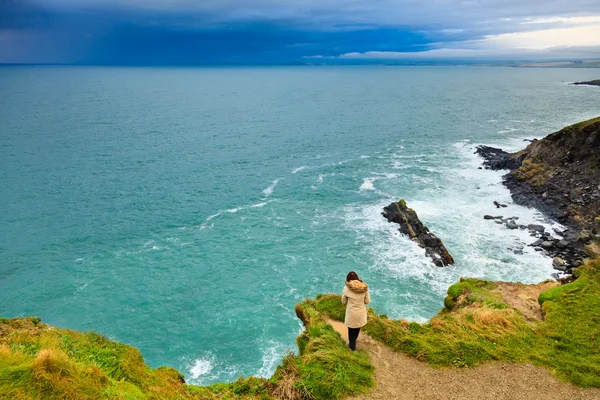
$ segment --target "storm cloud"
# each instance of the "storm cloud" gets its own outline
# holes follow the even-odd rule
[[[316,57],[326,59],[350,59],[389,58],[410,59],[513,58],[532,59],[589,58],[600,57],[600,2],[587,0],[565,1],[435,0],[426,2],[413,0],[170,0],[0,0],[0,62],[29,62],[115,64],[271,63],[302,61]]]

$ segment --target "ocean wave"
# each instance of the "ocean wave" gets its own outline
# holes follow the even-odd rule
[[[499,134],[503,134],[510,133],[517,131],[519,131],[522,129],[516,128],[505,128],[507,129],[496,132]]]
[[[204,375],[208,374],[213,370],[214,366],[213,367],[214,361],[214,356],[209,356],[211,357],[206,357],[195,359],[193,363],[189,367],[189,373],[192,379],[197,379]]]
[[[360,190],[362,191],[367,190],[375,190],[375,188],[373,184],[374,180],[373,178],[365,178],[359,189]]]
[[[276,179],[275,179],[270,186],[263,190],[263,195],[264,193],[265,198],[268,198],[273,192],[280,180],[280,178]]]
[[[209,225],[209,222],[216,218],[221,216],[225,213],[234,214],[244,210],[251,209],[262,208],[270,203],[278,201],[275,199],[271,199],[273,200],[268,200],[253,204],[231,208],[232,209],[220,210],[216,213],[211,215],[204,220],[198,227],[198,229],[202,230],[206,229],[210,229],[214,227],[214,223]],[[276,185],[276,183],[273,184]]]
[[[273,340],[268,340],[266,343],[266,347],[261,348],[262,358],[262,366],[258,371],[256,375],[259,377],[267,378],[271,376],[274,372],[278,364],[280,363],[288,349],[288,348],[281,343]]]

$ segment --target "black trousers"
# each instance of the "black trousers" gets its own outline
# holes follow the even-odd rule
[[[356,341],[359,335],[360,331],[361,328],[348,328],[349,344],[349,348],[352,350],[356,350]]]

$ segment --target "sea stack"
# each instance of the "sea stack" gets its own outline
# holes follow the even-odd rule
[[[449,253],[445,246],[439,238],[429,231],[429,230],[419,219],[416,212],[412,209],[408,208],[404,199],[386,206],[382,214],[389,222],[394,222],[400,225],[399,231],[413,240],[426,250],[426,254],[431,257],[436,266],[441,267],[449,265],[454,263],[453,257]]]

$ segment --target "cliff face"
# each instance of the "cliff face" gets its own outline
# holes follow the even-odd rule
[[[598,234],[600,209],[600,118],[594,118],[565,128],[529,145],[523,150],[510,156],[511,160],[518,161],[519,167],[506,177],[507,184],[516,187],[523,183],[527,184],[532,194],[539,196],[543,203],[558,208],[558,220],[574,223],[584,230],[589,230]]]
[[[511,191],[513,198],[517,203],[538,208],[563,223],[579,231],[578,240],[587,243],[600,233],[600,118],[596,118],[566,127],[540,140],[535,140],[523,150],[513,154],[505,153],[500,150],[482,146],[476,151],[485,159],[484,164],[489,169],[508,169],[512,172],[504,176],[504,182]]]

